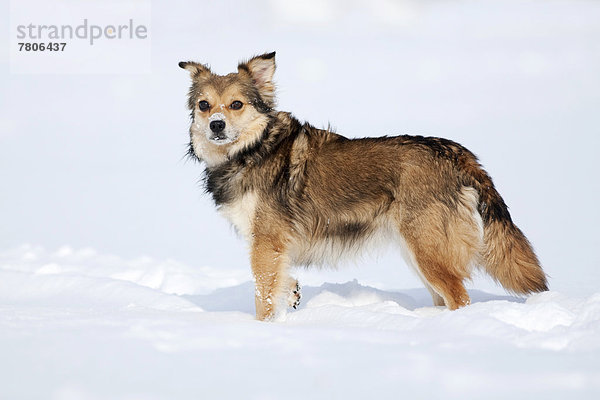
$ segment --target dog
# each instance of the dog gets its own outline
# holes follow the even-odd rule
[[[189,155],[205,164],[204,182],[218,209],[249,243],[251,265],[255,286],[256,319],[270,321],[289,306],[297,307],[301,296],[299,283],[289,274],[290,266],[333,264],[345,255],[352,255],[382,239],[400,245],[405,260],[415,271],[431,294],[434,305],[454,310],[471,303],[463,284],[475,267],[481,267],[508,291],[517,294],[529,294],[548,290],[547,278],[528,240],[512,220],[505,203],[475,155],[457,142],[437,137],[406,136],[349,139],[330,130],[319,129],[299,121],[291,113],[277,111],[273,77],[276,66],[273,52],[256,56],[238,65],[237,71],[223,76],[212,73],[208,66],[195,62],[180,62],[179,66],[190,73],[192,82],[188,95],[188,106],[191,111]]]

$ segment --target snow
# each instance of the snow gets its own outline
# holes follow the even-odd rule
[[[470,290],[474,304],[453,312],[432,305],[426,289],[384,290],[366,286],[355,280],[341,284],[327,283],[303,288],[302,305],[270,323],[254,321],[253,289],[249,271],[187,266],[172,260],[154,260],[146,256],[127,260],[90,249],[61,248],[55,251],[27,245],[0,253],[0,351],[2,355],[0,399],[183,399],[240,397],[245,399],[312,398],[475,398],[596,398],[600,392],[600,292],[582,298],[551,291],[522,299]]]
[[[218,112],[220,113],[215,113],[210,116],[209,119],[210,122],[218,120],[225,120],[226,118],[226,116],[222,113]],[[224,105],[223,106],[222,104],[221,109],[223,109]]]

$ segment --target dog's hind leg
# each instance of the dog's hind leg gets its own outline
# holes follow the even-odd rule
[[[470,298],[463,284],[464,278],[453,273],[447,264],[430,259],[426,256],[416,255],[419,264],[419,268],[430,285],[428,288],[432,294],[433,301],[436,306],[445,304],[450,310],[454,310],[460,307],[470,304]]]
[[[445,304],[443,297],[439,295],[436,291],[423,276],[422,279],[424,285],[431,295],[434,306],[444,306]]]
[[[462,244],[460,243],[444,243],[443,238],[435,237],[434,230],[431,226],[421,225],[420,229],[413,230],[413,234],[406,235],[406,240],[413,254],[419,274],[424,281],[426,287],[431,293],[434,305],[446,305],[449,309],[453,310],[471,303],[468,294],[463,284],[464,279],[469,277],[468,268],[470,256],[460,257],[466,251],[460,251],[456,255],[456,248],[448,249]]]
[[[400,248],[401,252],[405,261],[411,268],[420,279],[423,284],[430,294],[431,295],[434,306],[444,306],[445,304],[443,297],[433,288],[429,282],[425,277],[422,272],[417,263],[413,250],[409,247],[408,243],[401,233]]]
[[[452,310],[471,303],[468,294],[463,284],[464,279],[469,278],[472,265],[480,253],[482,246],[482,233],[481,226],[475,215],[474,208],[477,198],[472,196],[471,190],[467,188],[462,191],[456,209],[440,203],[432,203],[425,208],[412,215],[405,215],[400,224],[400,231],[410,249],[420,276],[427,282],[425,286],[430,290],[435,305],[441,305],[439,295],[447,307]]]

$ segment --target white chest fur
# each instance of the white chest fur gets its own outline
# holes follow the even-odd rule
[[[253,192],[249,192],[233,202],[227,204],[220,207],[219,210],[223,216],[225,216],[236,229],[245,239],[249,240],[252,233],[252,225],[255,217],[257,201],[257,195]]]

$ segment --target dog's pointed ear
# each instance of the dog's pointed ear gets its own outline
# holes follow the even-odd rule
[[[184,62],[183,61],[178,64],[180,68],[185,69],[189,71],[192,78],[198,78],[210,75],[211,73],[210,68],[206,65],[190,61]]]
[[[275,51],[270,53],[266,53],[262,55],[256,56],[244,63],[240,63],[238,66],[238,72],[245,71],[251,75],[255,84],[259,87],[271,82],[276,68],[275,59]]]
[[[276,68],[275,59],[275,52],[271,52],[256,56],[245,62],[238,64],[238,73],[246,73],[250,75],[254,84],[259,90],[262,96],[270,100],[274,99],[275,86],[272,81],[273,76]]]

